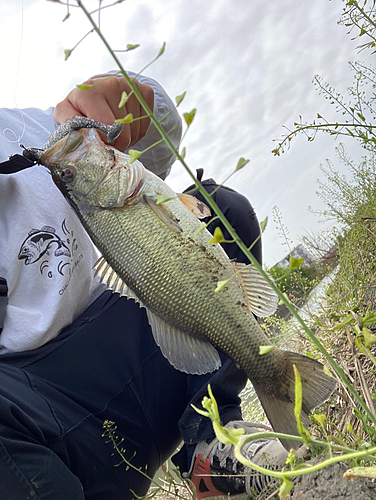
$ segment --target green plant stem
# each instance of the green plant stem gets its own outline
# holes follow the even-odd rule
[[[268,439],[273,438],[282,439],[300,442],[303,444],[304,440],[301,436],[291,435],[276,432],[268,431],[260,431],[242,437],[243,441],[241,446],[243,447],[246,443],[253,440],[264,439]],[[334,450],[339,451],[346,453],[354,453],[354,450],[352,448],[331,443],[330,446],[327,441],[316,439],[310,439],[310,444],[327,448],[331,447],[333,451]],[[376,460],[376,455],[374,455],[368,450],[362,450],[361,453],[363,453],[363,451],[367,452],[366,457],[371,460]]]
[[[304,469],[295,469],[291,471],[277,471],[264,468],[248,460],[242,455],[241,450],[246,443],[250,441],[249,436],[241,436],[235,446],[234,453],[237,459],[246,466],[263,474],[271,476],[280,479],[293,478],[297,476],[303,475],[320,470],[336,463],[349,460],[362,458],[372,453],[376,452],[376,447],[366,451],[348,453],[344,455],[335,456],[314,465],[305,467]]]
[[[348,129],[353,128],[358,128],[362,129],[366,128],[368,132],[372,133],[372,135],[376,135],[373,130],[376,129],[375,125],[366,124],[358,123],[351,123],[347,122],[343,123],[329,123],[328,122],[321,124],[314,124],[300,125],[297,129],[292,131],[287,135],[284,138],[279,144],[273,151],[274,155],[278,155],[286,143],[291,141],[292,138],[299,133],[308,130],[313,130],[316,132],[321,129],[329,128],[327,129],[346,128]],[[329,133],[347,136],[351,136],[351,133],[346,133],[339,131],[333,131]]]
[[[108,436],[115,450],[119,455],[124,463],[129,467],[133,469],[138,472],[146,478],[155,486],[160,490],[169,495],[170,491],[159,485],[154,479],[150,477],[139,467],[134,466],[129,460],[127,460],[123,452],[122,448],[120,448],[116,441],[115,436],[115,430],[109,424],[108,426],[104,425]],[[176,497],[182,500],[188,500],[182,496],[175,492]]]
[[[274,290],[301,326],[311,341],[315,346],[323,355],[333,369],[338,375],[354,398],[372,422],[376,425],[376,419],[351,384],[341,367],[337,364],[314,334],[304,322],[295,309],[267,275],[258,262],[242,241],[210,195],[206,191],[189,168],[151,111],[135,85],[125,71],[121,63],[87,10],[84,6],[81,0],[76,0],[79,7],[82,9],[113,58],[119,69],[136,96],[147,115],[153,123],[172,152],[181,163],[206,201],[216,214],[235,242],[250,261]]]
[[[356,0],[352,0],[351,5],[358,9],[359,12],[367,19],[370,24],[376,28],[376,25],[372,18],[366,14],[365,10],[359,6],[359,4]],[[369,35],[371,34],[367,33],[368,36],[371,36]]]

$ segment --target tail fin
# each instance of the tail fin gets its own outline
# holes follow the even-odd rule
[[[269,421],[275,432],[278,432],[295,435],[299,435],[294,412],[295,402],[295,377],[293,367],[295,364],[301,376],[303,397],[301,419],[304,426],[308,428],[309,424],[309,412],[314,408],[321,405],[331,396],[337,385],[335,379],[328,376],[324,372],[322,364],[310,358],[293,352],[283,351],[286,358],[286,369],[282,379],[276,381],[274,387],[261,383],[254,384],[254,387]],[[301,444],[297,441],[287,440],[280,440],[286,449],[296,448]]]

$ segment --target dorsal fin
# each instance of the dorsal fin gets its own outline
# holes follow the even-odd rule
[[[217,350],[207,341],[184,332],[170,325],[150,310],[146,308],[148,318],[154,338],[162,353],[175,368],[186,373],[201,375],[207,373],[217,370],[221,365],[221,361]],[[105,284],[107,288],[123,296],[134,299],[141,307],[145,307],[143,303],[132,290],[122,280],[102,256],[93,266],[95,270],[95,276],[100,277],[100,282]]]
[[[254,266],[250,266],[243,263],[233,263],[241,284],[245,292],[249,309],[258,317],[264,317],[272,315],[276,310],[278,305],[279,299],[275,292]]]
[[[56,232],[55,228],[53,227],[49,226],[45,225],[47,226],[43,226],[40,231],[43,232],[47,232],[55,234]]]
[[[204,203],[193,196],[185,193],[179,193],[177,195],[182,203],[199,219],[202,219],[211,216],[211,212],[209,208]]]

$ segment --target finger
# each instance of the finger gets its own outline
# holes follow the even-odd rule
[[[71,91],[65,100],[57,106],[56,117],[60,120],[64,119],[64,121],[74,116],[84,116],[108,125],[112,125],[116,119],[121,117],[114,113],[116,98],[112,97],[113,103],[108,102],[107,96],[113,96],[118,93],[118,89],[114,89],[114,84],[100,88],[94,87],[88,90],[83,91],[77,88]],[[116,147],[123,150],[127,149],[131,140],[131,133],[129,124],[124,124],[121,135]],[[104,134],[100,133],[101,139],[106,143],[106,138]],[[89,80],[85,83],[91,85],[96,82],[93,80]]]
[[[91,89],[78,93],[74,93],[72,97],[75,99],[76,105],[84,115],[101,122],[112,125],[116,119],[123,118],[129,113],[127,107],[119,108],[119,104],[123,90],[130,92],[129,86],[125,85],[120,85],[123,79],[116,76],[112,76],[109,78],[96,78],[86,81],[88,85],[95,85]],[[137,130],[132,130],[131,124],[124,124],[121,134],[112,145],[118,149],[124,151],[129,148],[133,136],[138,134]]]
[[[56,106],[54,113],[55,121],[59,124],[75,116],[86,116],[90,118],[107,124],[112,125],[116,119],[123,118],[130,113],[132,113],[134,120],[131,124],[124,124],[122,132],[113,145],[120,150],[123,151],[138,142],[147,132],[150,122],[150,118],[146,118],[146,113],[135,96],[132,92],[127,82],[123,77],[117,76],[109,77],[95,77],[86,81],[85,84],[94,86],[88,90],[82,91],[77,88],[73,89],[63,101]],[[152,111],[154,107],[154,91],[149,85],[141,83],[134,79],[134,83],[144,100]],[[119,108],[119,103],[123,92],[130,96],[124,107]],[[101,134],[104,141],[105,137]]]
[[[130,124],[130,128],[131,140],[129,146],[133,145],[143,138],[149,128],[150,120],[147,115],[135,94],[132,91],[126,80],[122,77],[117,77],[117,82],[119,86],[120,97],[124,91],[127,94],[128,98],[125,105],[119,108],[119,102],[117,97],[118,93],[106,93],[109,105],[114,111],[116,118],[123,118],[129,114],[132,114],[133,120]],[[141,84],[136,80],[134,78],[133,82],[139,92],[153,111],[154,105],[154,91],[149,85]],[[120,137],[116,143],[117,147],[122,138]]]
[[[69,100],[65,99],[57,104],[54,110],[53,115],[54,121],[59,125],[70,119],[74,116],[83,116],[81,112],[75,108]]]
[[[143,97],[151,112],[155,111],[154,110],[154,91],[150,86],[145,84],[141,84],[141,88],[140,91]],[[140,134],[142,137],[146,134],[150,124],[150,120],[143,119],[141,120],[140,121]],[[146,113],[143,109],[143,113],[146,117]]]
[[[107,93],[96,93],[91,95],[81,100],[80,104],[81,112],[86,116],[100,122],[111,125],[115,122],[115,120],[121,117],[117,111],[117,108],[113,105],[116,101],[114,97],[110,98]],[[112,145],[122,151],[126,150],[128,148],[131,141],[131,129],[129,124],[124,124],[120,135]],[[102,139],[106,142],[105,135],[101,134]],[[113,93],[109,94],[113,96]]]

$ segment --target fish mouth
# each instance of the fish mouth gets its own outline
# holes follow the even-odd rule
[[[71,190],[80,196],[91,197],[97,191],[99,197],[101,192],[105,193],[114,192],[112,200],[108,199],[103,205],[97,201],[101,207],[114,208],[130,203],[134,203],[139,197],[145,183],[145,169],[141,162],[137,161],[130,163],[130,157],[111,146],[105,144],[100,138],[98,132],[94,129],[81,129],[71,132],[44,152],[41,157],[41,162],[50,172],[56,185],[67,198]],[[76,169],[76,173],[73,177],[73,181],[63,180],[61,173],[66,168]],[[76,183],[75,178],[80,176],[81,181]]]
[[[20,260],[25,260],[25,265],[27,265],[31,263],[33,259],[36,255],[34,253],[24,250],[23,251],[19,253],[18,258]]]
[[[73,163],[77,162],[86,154],[87,150],[98,136],[93,133],[93,129],[80,129],[82,130],[73,131],[61,139],[46,150],[44,152],[41,156],[41,163],[49,168],[49,165],[56,165],[63,160],[69,155],[69,160]]]

